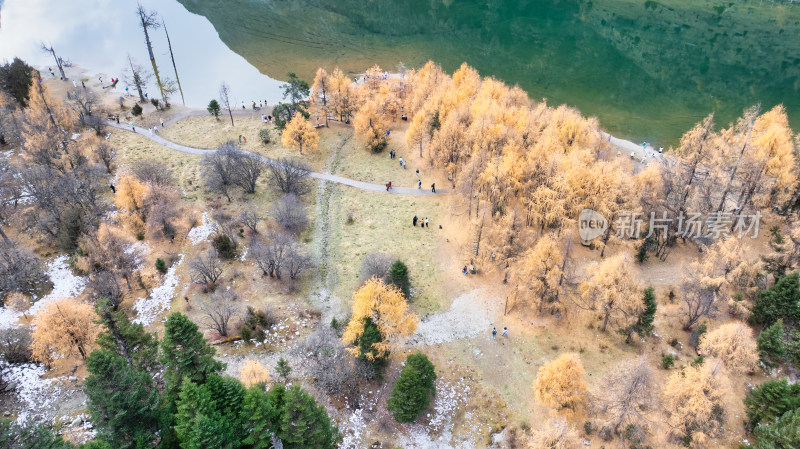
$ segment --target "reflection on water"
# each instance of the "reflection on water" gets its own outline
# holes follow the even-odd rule
[[[753,103],[762,102],[765,109],[784,102],[795,130],[800,128],[800,2],[681,0],[319,0],[143,0],[146,7],[156,9],[167,22],[188,104],[200,108],[216,95],[222,79],[231,83],[236,102],[279,98],[278,82],[268,78],[283,79],[290,70],[309,80],[318,66],[335,67],[357,74],[375,62],[392,71],[400,62],[415,68],[431,58],[453,72],[464,60],[483,73],[523,87],[534,98],[573,105],[588,115],[597,115],[605,128],[624,137],[674,145],[680,135],[707,114],[716,111],[718,124],[725,125]],[[83,67],[118,77],[128,52],[143,65],[148,65],[144,42],[134,14],[136,0],[6,0],[1,10],[0,57],[9,58],[18,55],[39,65],[53,64],[37,47],[40,40],[52,43],[60,54]],[[156,31],[154,43],[161,72],[173,76],[164,34]]]
[[[289,68],[308,78],[318,65],[339,66],[353,74],[376,62],[390,69],[400,62],[416,67],[432,58],[450,72],[466,61],[481,72],[521,86],[535,98],[547,98],[552,103],[566,103],[577,106],[586,114],[598,116],[604,127],[623,136],[670,143],[709,112],[716,111],[719,123],[725,124],[758,100],[767,107],[784,102],[796,129],[800,127],[800,5],[783,2],[691,0],[395,0],[179,0],[190,11],[208,17],[225,43],[271,77],[282,77]]]
[[[11,60],[15,55],[39,67],[54,65],[52,56],[40,51],[40,42],[52,44],[59,56],[89,71],[89,76],[98,72],[110,77],[122,77],[128,54],[138,63],[149,68],[150,64],[142,32],[137,25],[136,0],[0,0],[2,23],[0,30],[0,58]],[[220,83],[224,80],[232,86],[232,94],[236,104],[267,99],[271,102],[280,98],[279,82],[262,74],[242,57],[230,50],[220,40],[214,28],[205,18],[190,13],[177,2],[170,0],[141,0],[146,9],[156,9],[167,26],[188,107],[203,107],[213,98],[217,97]],[[165,36],[161,29],[150,33],[160,73],[174,80],[174,74]],[[172,102],[180,103],[180,96],[177,92],[172,98]],[[151,85],[150,93],[155,95],[156,87]]]

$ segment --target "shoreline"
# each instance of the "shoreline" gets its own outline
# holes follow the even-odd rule
[[[105,89],[97,82],[99,78],[110,79],[109,75],[102,73],[97,73],[90,75],[92,71],[75,64],[64,69],[69,79],[63,84],[57,82],[61,79],[48,77],[50,68],[57,72],[57,67],[48,65],[41,69],[36,67],[40,72],[43,82],[60,87],[64,86],[69,89],[70,82],[74,80],[79,83],[83,78],[88,79],[87,87],[95,90],[102,99],[101,103],[107,106],[117,104],[115,96],[119,96],[136,101],[136,95],[124,92],[124,82],[112,89]],[[626,156],[632,153],[634,161],[639,163],[643,160],[660,158],[661,154],[650,144],[643,146],[632,141],[614,136],[600,128],[600,133],[608,140],[611,145],[617,148]],[[206,109],[199,107],[186,106],[172,102],[169,111],[156,111],[154,107],[148,103],[144,105],[145,111],[149,116],[156,115],[163,116],[165,123],[171,124],[188,117],[207,115]],[[247,109],[243,111],[236,107],[232,107],[233,115],[258,115],[271,111],[281,100],[267,100],[273,101],[272,105],[262,108],[263,112]],[[363,73],[355,78],[353,84],[363,83]],[[388,73],[390,78],[403,77],[398,73]]]

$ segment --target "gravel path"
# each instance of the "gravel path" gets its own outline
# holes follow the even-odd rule
[[[435,195],[430,190],[426,190],[410,188],[393,188],[388,192],[385,186],[368,183],[326,173],[309,172],[309,177],[316,179],[324,180],[365,190],[383,193],[424,196],[429,195]],[[166,148],[188,154],[197,155],[213,154],[216,150],[212,150],[196,148],[183,145],[170,141],[161,137],[156,134],[150,134],[139,129],[133,131],[130,125],[108,122],[109,125],[117,129],[136,133]],[[242,150],[241,151],[249,156],[267,165],[277,165],[277,161],[260,155]],[[448,192],[446,189],[439,189],[436,194],[444,194]]]

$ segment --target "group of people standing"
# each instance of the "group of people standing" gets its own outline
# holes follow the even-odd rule
[[[389,153],[390,159],[398,159],[400,166],[405,170],[407,167],[407,162],[402,157],[398,158],[395,150],[390,150]],[[420,172],[418,168],[415,170],[418,180],[418,189],[421,189],[422,184],[420,176]],[[386,190],[389,191],[393,185],[391,179],[386,185]],[[436,193],[435,183],[431,183],[431,189],[432,193]]]
[[[420,223],[420,227],[425,228],[425,227],[429,227],[429,219],[426,217],[422,219],[415,215],[412,220],[412,224],[416,227],[418,222]]]

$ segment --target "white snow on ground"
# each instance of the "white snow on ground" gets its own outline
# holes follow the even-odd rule
[[[190,230],[187,237],[191,240],[193,245],[196,245],[205,241],[214,233],[216,227],[210,218],[207,212],[203,212],[202,219],[203,224]]]
[[[149,255],[150,251],[150,247],[148,243],[143,241],[136,241],[129,246],[124,252],[128,255],[134,255],[136,259],[136,269],[140,270],[144,268],[145,256]]]
[[[67,256],[62,255],[47,264],[46,272],[53,284],[53,288],[51,292],[41,299],[35,302],[28,312],[29,315],[35,315],[38,311],[47,307],[51,303],[63,299],[73,297],[78,295],[84,290],[86,283],[86,278],[74,275],[67,264]]]
[[[0,330],[4,329],[8,329],[14,327],[18,326],[15,324],[21,315],[21,313],[15,311],[8,307],[0,307]]]
[[[45,379],[40,378],[45,374],[46,370],[43,365],[31,363],[19,364],[9,364],[0,358],[0,369],[3,373],[4,379],[10,384],[15,385],[15,391],[20,409],[17,422],[21,424],[28,420],[41,421],[45,419],[49,413],[53,412],[61,392],[61,385],[65,379],[61,378]]]
[[[164,282],[159,286],[151,290],[149,298],[140,298],[134,303],[133,308],[137,314],[137,318],[133,321],[147,326],[154,321],[161,313],[170,309],[170,303],[174,296],[175,289],[179,283],[180,277],[176,274],[177,269],[182,263],[185,255],[181,254],[178,261],[173,264],[168,270],[164,277]]]
[[[491,312],[484,298],[489,294],[483,290],[479,289],[463,294],[455,299],[450,308],[445,312],[433,315],[419,324],[415,333],[408,340],[409,346],[418,346],[439,344],[463,338],[471,337],[481,332],[485,332],[491,328]]]
[[[366,427],[366,423],[363,414],[363,409],[356,409],[350,416],[347,422],[342,427],[342,439],[339,446],[340,449],[359,449],[365,446],[363,443],[364,431]]]
[[[245,246],[244,246],[238,259],[238,260],[243,262],[247,260],[246,259],[248,252],[249,248]]]

